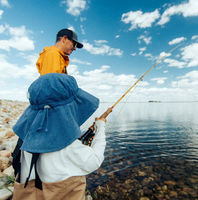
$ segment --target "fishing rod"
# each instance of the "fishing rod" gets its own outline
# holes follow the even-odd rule
[[[127,90],[124,95],[120,97],[116,103],[111,107],[107,109],[107,111],[102,114],[99,118],[99,119],[104,118],[105,118],[111,113],[113,108],[120,102],[133,87],[135,87],[138,82],[142,80],[145,75],[152,69],[163,59],[171,52],[180,46],[184,44],[185,43],[182,43],[175,47],[167,53],[156,62],[146,73],[142,76]],[[94,125],[93,125],[91,126],[90,126],[88,130],[78,139],[84,144],[90,146],[91,142],[92,141],[95,134],[94,133]]]

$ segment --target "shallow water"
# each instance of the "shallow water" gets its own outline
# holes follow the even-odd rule
[[[198,177],[198,171],[197,167],[198,161],[198,102],[176,103],[129,103],[125,104],[121,103],[114,108],[112,113],[107,118],[107,124],[106,128],[107,136],[107,144],[105,152],[105,160],[102,165],[100,170],[88,177],[88,184],[87,188],[93,188],[104,183],[105,181],[110,180],[109,174],[115,173],[116,179],[120,177],[127,180],[129,175],[129,170],[132,174],[132,170],[138,166],[140,171],[142,166],[161,166],[160,174],[165,175],[174,168],[175,171],[183,170],[183,173],[177,173],[173,181],[177,181],[184,176],[189,177],[189,176]],[[95,116],[100,116],[107,108],[113,106],[110,104],[102,103],[94,115],[81,127],[84,132],[92,123]],[[97,181],[93,178],[97,173]],[[163,169],[161,162],[166,167]],[[115,176],[111,176],[112,180],[115,179]],[[196,184],[198,185],[198,179]]]

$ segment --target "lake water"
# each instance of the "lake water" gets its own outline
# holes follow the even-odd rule
[[[163,198],[171,197],[170,190],[177,192],[173,198],[180,197],[188,199],[194,199],[198,198],[198,124],[198,102],[182,102],[161,103],[119,103],[108,116],[106,128],[107,136],[107,144],[105,152],[105,160],[99,170],[88,177],[87,184],[87,188],[93,193],[99,185],[103,186],[103,191],[97,193],[97,199],[133,199],[137,199],[143,196],[147,196],[151,198],[155,197],[157,199],[156,195],[160,196],[160,192],[157,191],[157,186],[162,188],[164,185],[168,186],[166,192],[159,189]],[[92,124],[94,117],[99,116],[107,110],[113,104],[105,103],[101,103],[100,107],[88,121],[81,127],[84,132]],[[106,187],[110,187],[112,189],[104,189]],[[146,186],[147,192],[143,191]],[[117,196],[122,194],[123,198]],[[119,184],[116,191],[116,184]],[[108,196],[114,194],[114,197]]]

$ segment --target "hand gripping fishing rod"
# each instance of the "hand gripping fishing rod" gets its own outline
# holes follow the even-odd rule
[[[153,68],[163,59],[171,52],[183,44],[183,43],[175,47],[167,53],[154,64],[147,72],[134,83],[120,99],[110,108],[108,108],[106,112],[103,113],[99,118],[99,119],[104,118],[106,118],[112,111],[112,110],[126,95],[140,80],[142,80],[143,77]],[[90,146],[91,142],[92,141],[95,134],[93,133],[94,131],[94,125],[92,125],[79,139],[82,143],[87,145]]]

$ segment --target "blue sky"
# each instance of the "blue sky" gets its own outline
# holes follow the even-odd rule
[[[15,1],[11,0],[0,0],[0,99],[5,99],[27,101],[26,94],[29,85],[39,76],[35,64],[44,47],[54,45],[56,33],[63,28],[69,28],[73,30],[77,33],[79,41],[84,44],[83,49],[78,49],[69,56],[70,60],[70,64],[68,68],[68,73],[75,77],[80,87],[98,97],[103,102],[115,102],[153,65],[166,53],[178,45],[184,43],[165,58],[153,69],[144,78],[133,90],[128,100],[130,102],[146,102],[150,100],[163,101],[198,101],[198,0],[142,0],[136,1],[126,0],[122,1],[106,0],[77,0],[53,1],[35,0],[29,1],[19,0]]]

